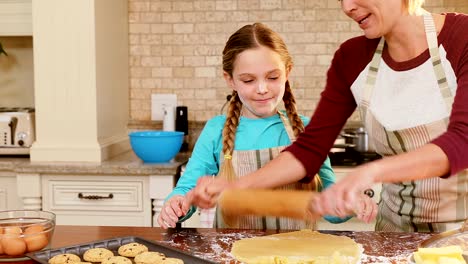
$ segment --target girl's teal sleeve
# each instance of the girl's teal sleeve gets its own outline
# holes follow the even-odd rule
[[[215,118],[209,121],[208,121],[201,133],[195,145],[191,156],[187,164],[184,172],[181,176],[172,192],[166,197],[165,201],[176,195],[184,196],[196,186],[197,180],[201,177],[209,175],[215,175],[219,172],[218,161],[219,156],[218,151],[218,145],[216,140],[220,137],[219,129],[218,127],[224,123],[219,118]],[[179,222],[182,222],[191,217],[191,216],[197,209],[193,206],[186,215],[180,218]]]
[[[322,186],[324,190],[331,186],[332,185],[336,182],[336,176],[331,166],[330,159],[327,157],[320,169],[318,174],[322,182]],[[339,217],[326,215],[326,216],[322,217],[328,222],[337,224],[338,223],[342,223],[348,221],[353,216],[350,216],[342,218]]]

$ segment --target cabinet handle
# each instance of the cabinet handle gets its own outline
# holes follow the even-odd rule
[[[88,196],[83,195],[80,191],[80,193],[78,193],[78,198],[81,199],[97,200],[102,199],[111,199],[113,198],[113,194],[111,193],[107,196],[91,195],[86,195]]]

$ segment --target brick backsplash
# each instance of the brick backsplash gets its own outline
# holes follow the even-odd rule
[[[230,91],[222,78],[221,54],[225,41],[235,30],[248,23],[263,22],[281,34],[288,46],[295,64],[290,78],[297,98],[298,109],[302,114],[311,115],[315,107],[325,83],[325,75],[334,52],[341,42],[351,37],[361,34],[361,30],[343,14],[337,0],[201,0],[197,1],[175,0],[129,0],[130,86],[130,127],[147,126],[158,128],[159,124],[151,121],[151,93],[173,93],[177,95],[179,105],[187,105],[191,124],[202,123],[219,113]],[[433,12],[455,12],[468,13],[468,0],[426,0],[425,8]],[[358,115],[353,115],[351,120],[357,121]]]

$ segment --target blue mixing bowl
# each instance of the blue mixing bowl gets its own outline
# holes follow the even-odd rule
[[[129,133],[130,143],[135,154],[145,163],[163,163],[168,162],[176,156],[180,149],[183,141],[184,132],[172,131],[159,131],[154,130],[150,131],[138,131]]]

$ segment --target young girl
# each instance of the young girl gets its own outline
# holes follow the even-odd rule
[[[198,179],[206,175],[216,175],[229,181],[234,180],[260,168],[280,153],[287,146],[291,144],[304,129],[304,123],[308,123],[308,119],[297,114],[295,101],[288,78],[293,65],[291,57],[284,42],[278,34],[262,24],[256,23],[241,28],[229,38],[223,52],[223,63],[224,77],[228,86],[233,90],[227,114],[215,117],[207,122],[195,146],[185,172],[168,198],[158,218],[159,225],[164,228],[175,227],[176,223],[189,218],[194,210],[194,206],[188,211],[181,209],[188,207],[183,205],[187,193],[195,187]],[[314,228],[315,222],[281,218],[245,216],[236,218],[237,225],[230,228],[269,229],[291,229]],[[309,182],[300,182],[284,185],[280,189],[317,190],[320,182],[324,189],[335,182],[335,176],[327,157],[316,178]],[[214,222],[214,227],[228,227],[218,213]],[[343,222],[349,218],[325,217],[329,222]],[[286,111],[277,110],[282,100]]]

